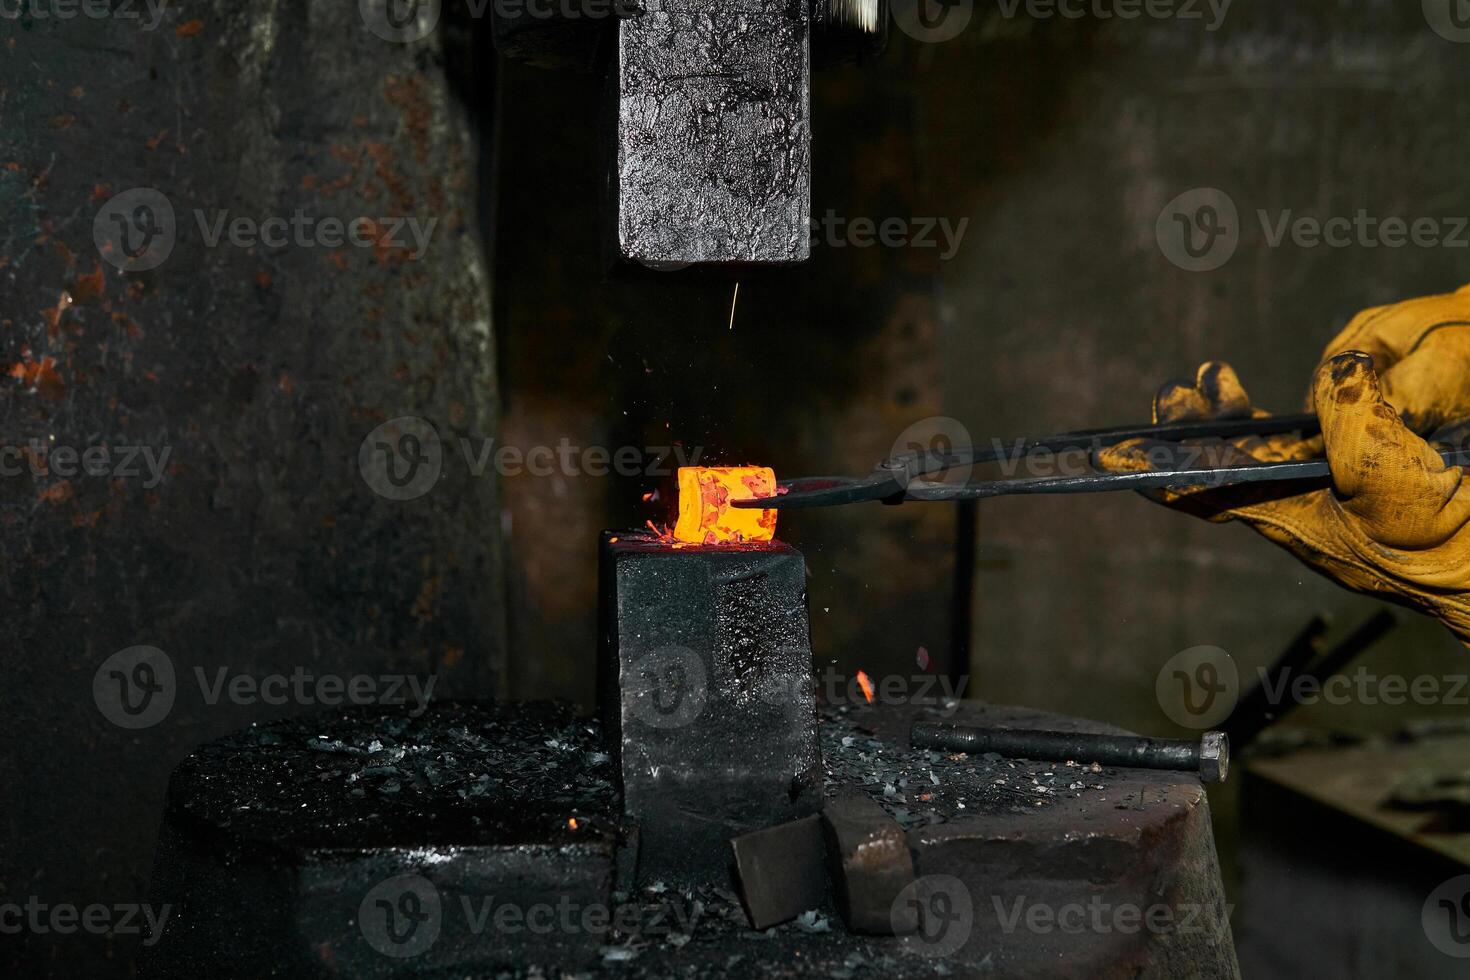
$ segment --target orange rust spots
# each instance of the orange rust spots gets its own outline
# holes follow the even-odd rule
[[[199,19],[193,19],[177,27],[175,32],[178,37],[191,38],[196,36],[203,30],[204,22]]]
[[[71,128],[74,124],[76,120],[76,116],[69,114],[64,114],[53,117],[50,121],[51,128],[58,130],[65,130]]]
[[[104,269],[100,262],[94,260],[94,269],[92,273],[83,275],[78,275],[75,280],[73,291],[74,300],[80,302],[100,297],[104,291],[105,281]]]
[[[857,673],[857,679],[867,702],[871,704],[874,700],[874,687],[868,675],[863,671],[859,670]]]
[[[340,271],[345,271],[347,267],[346,256],[340,251],[328,253],[327,259]]]
[[[110,195],[110,185],[102,184],[95,184],[91,196],[91,204],[99,204],[106,200]]]
[[[316,188],[318,181],[317,175],[311,174],[305,174],[301,179],[300,184],[300,188],[304,190],[311,190]]]
[[[24,360],[16,363],[9,369],[9,375],[17,379],[32,390],[53,401],[60,401],[65,395],[65,384],[55,368],[56,360],[46,355],[37,360]]]
[[[85,97],[85,90],[82,86],[78,85],[72,88],[69,93],[72,98],[77,99],[81,99]]]
[[[710,544],[770,541],[774,539],[777,513],[773,510],[738,509],[731,505],[733,501],[774,496],[776,492],[774,471],[764,467],[738,467],[716,468],[682,467],[678,471],[679,491],[679,517],[673,533],[677,541],[696,544]]]
[[[255,280],[258,287],[264,290],[270,289],[273,283],[273,279],[269,271],[261,270],[256,273]]]
[[[168,137],[168,130],[162,130],[157,135],[150,138],[145,142],[150,150],[156,150],[159,145]]]
[[[72,499],[74,492],[70,481],[62,480],[40,492],[39,498],[55,505],[59,505]]]

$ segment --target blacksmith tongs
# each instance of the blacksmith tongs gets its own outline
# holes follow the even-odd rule
[[[778,482],[778,496],[732,502],[735,507],[785,510],[837,506],[863,502],[958,501],[1026,494],[1074,494],[1191,486],[1211,488],[1250,483],[1326,480],[1331,474],[1326,459],[1212,467],[1197,466],[1198,454],[1180,454],[1181,466],[1143,472],[1091,472],[952,484],[921,479],[960,467],[989,463],[1019,462],[1032,454],[1079,452],[1093,453],[1125,441],[1142,438],[1161,442],[1265,436],[1296,433],[1307,439],[1320,433],[1318,417],[1309,414],[1163,424],[1082,431],[1058,435],[993,442],[989,447],[974,445],[902,453],[885,460],[867,477],[811,477]],[[1455,448],[1441,453],[1447,465],[1470,466],[1470,450],[1460,441]]]

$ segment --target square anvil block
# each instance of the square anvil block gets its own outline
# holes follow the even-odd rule
[[[810,16],[807,4],[781,0],[647,0],[642,15],[620,21],[611,85],[618,105],[612,186],[617,214],[618,250],[623,257],[660,269],[695,263],[798,263],[809,257],[811,201],[810,108]]]
[[[625,812],[639,823],[638,877],[641,881],[728,882],[732,837],[816,813],[821,805],[821,776],[803,556],[785,543],[677,547],[644,532],[607,532],[603,537],[601,556],[600,710],[621,778]]]

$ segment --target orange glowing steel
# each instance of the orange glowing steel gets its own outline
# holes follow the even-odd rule
[[[871,704],[874,700],[874,687],[869,677],[865,672],[861,670],[857,672],[857,680],[867,702]]]
[[[683,467],[678,470],[679,495],[679,515],[673,534],[675,541],[692,544],[710,544],[772,541],[775,535],[777,515],[775,510],[740,509],[731,506],[732,501],[775,496],[777,492],[774,471],[765,467],[741,467],[711,468]]]
[[[568,825],[571,830],[578,830],[578,821],[574,818],[569,818]]]

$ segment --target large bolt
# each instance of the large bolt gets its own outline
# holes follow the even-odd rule
[[[953,752],[992,753],[1005,757],[1057,763],[1071,761],[1121,767],[1190,772],[1206,782],[1222,782],[1227,778],[1229,762],[1229,739],[1223,732],[1206,732],[1198,742],[1111,735],[1006,729],[919,723],[911,729],[911,744],[916,748]]]

